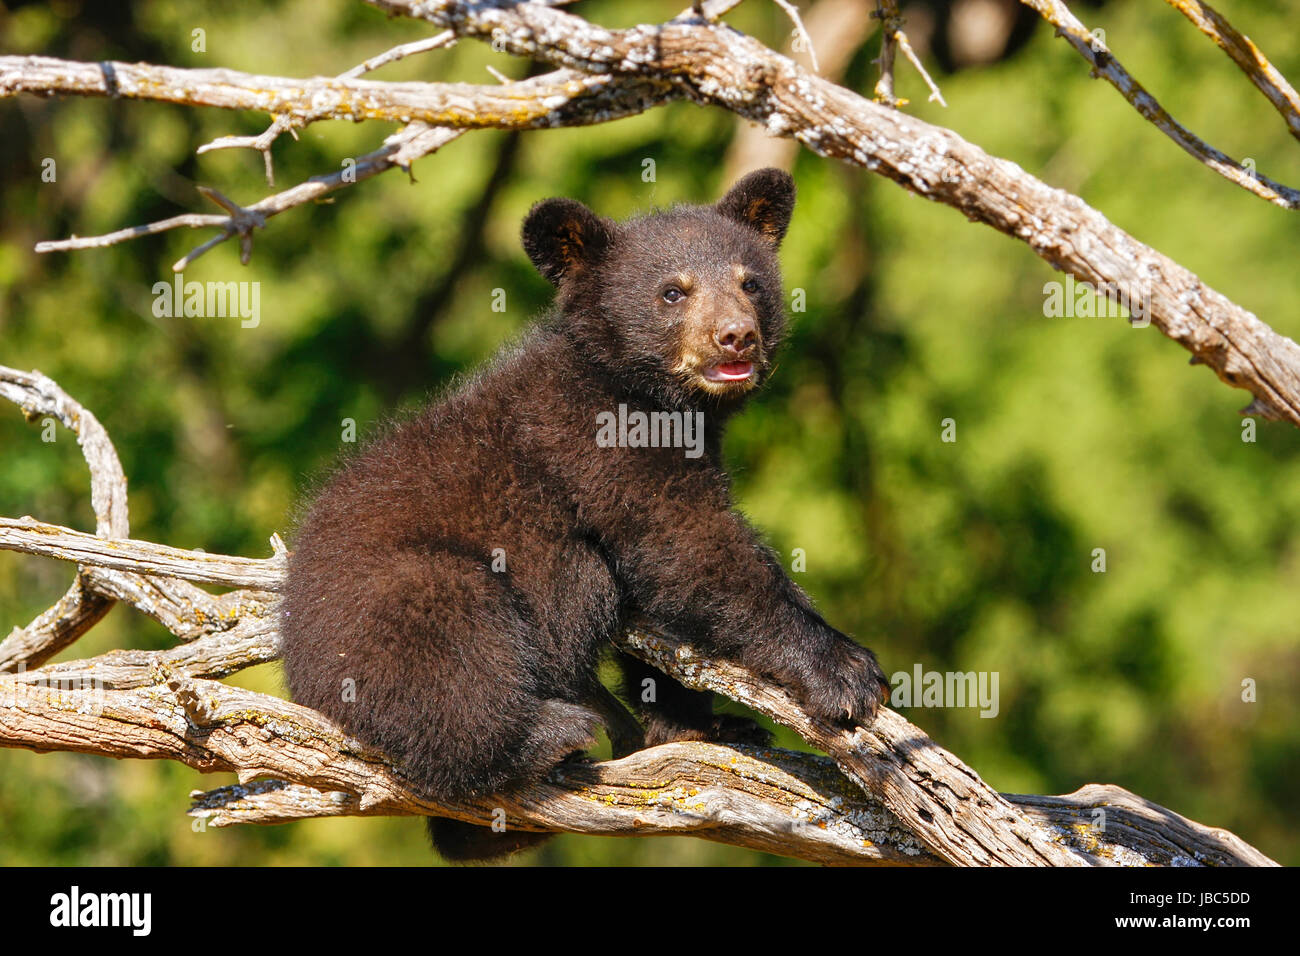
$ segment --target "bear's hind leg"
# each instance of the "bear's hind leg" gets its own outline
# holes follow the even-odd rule
[[[556,834],[547,832],[533,832],[507,828],[499,831],[491,827],[442,817],[428,817],[427,822],[428,836],[439,855],[450,862],[486,862],[541,845]],[[580,705],[558,700],[543,701],[526,747],[528,752],[534,755],[539,777],[566,758],[583,752],[595,744],[594,728],[603,722],[601,715]]]
[[[368,556],[346,576],[330,573],[335,592],[323,601],[313,579],[334,556],[305,547],[295,554],[282,624],[282,656],[293,699],[322,712],[365,743],[393,756],[416,787],[452,801],[480,796],[541,775],[564,756],[587,745],[600,718],[591,711],[560,701],[539,682],[538,635],[528,607],[506,580],[473,556],[429,549],[398,549]]]

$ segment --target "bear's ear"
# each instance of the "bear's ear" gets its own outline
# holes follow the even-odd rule
[[[717,211],[727,217],[755,229],[775,247],[779,246],[789,224],[795,201],[795,185],[792,177],[783,170],[769,167],[748,174],[738,181],[716,205]]]
[[[570,199],[552,198],[535,204],[523,222],[522,241],[525,251],[541,274],[556,286],[564,279],[571,277],[595,261],[609,245],[613,234],[612,224],[598,216],[583,204]]]

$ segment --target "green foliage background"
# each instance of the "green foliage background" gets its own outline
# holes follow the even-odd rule
[[[784,254],[787,283],[808,298],[772,387],[735,425],[727,445],[740,503],[783,554],[806,550],[804,583],[831,620],[875,648],[888,670],[997,670],[1002,698],[995,720],[965,709],[905,712],[1003,791],[1065,793],[1087,782],[1113,782],[1204,823],[1225,826],[1282,862],[1300,863],[1300,651],[1300,431],[1261,422],[1257,443],[1242,442],[1243,392],[1230,390],[1153,329],[1130,329],[1122,319],[1043,318],[1043,283],[1060,278],[1023,246],[871,176],[802,153],[794,167],[801,198]],[[474,133],[415,165],[415,184],[394,172],[271,221],[245,269],[228,243],[187,269],[186,280],[260,281],[262,322],[153,317],[150,288],[202,236],[177,232],[100,251],[34,256],[36,240],[100,233],[203,206],[192,185],[209,184],[246,203],[266,193],[260,158],[247,150],[194,155],[195,146],[223,134],[261,132],[266,117],[105,100],[26,99],[0,101],[0,363],[43,370],[99,416],[115,440],[131,483],[132,534],[182,547],[264,556],[271,531],[287,531],[298,490],[338,452],[343,418],[366,425],[422,398],[516,333],[550,296],[517,245],[518,222],[535,199],[566,194],[619,217],[655,204],[716,199],[737,121],[684,103],[604,127],[524,134]],[[1169,143],[1041,25],[1022,51],[995,66],[938,76],[951,108],[930,105],[915,73],[899,67],[908,107],[1082,198],[1294,338],[1298,220],[1214,176]],[[0,864],[429,864],[421,825],[409,819],[334,820],[194,833],[184,813],[188,791],[230,782],[167,763],[0,751]],[[426,30],[349,1],[61,3],[0,4],[0,51],[305,75],[332,74]],[[1214,143],[1280,180],[1300,183],[1300,153],[1277,115],[1228,61],[1176,13],[1160,4],[1110,4],[1086,17],[1171,112]],[[0,512],[92,529],[85,468],[69,432],[50,445],[13,409],[0,408]],[[517,863],[773,864],[787,861],[691,839],[617,841],[565,836]],[[277,183],[284,187],[375,148],[386,128],[321,123],[276,146]],[[27,622],[67,587],[66,565],[0,552],[0,632]],[[1300,78],[1294,2],[1226,0],[1218,8],[1259,41],[1282,72]],[[490,80],[485,64],[520,77],[526,66],[471,42],[384,69],[377,78]],[[167,645],[169,634],[121,607],[62,657]],[[583,2],[577,12],[612,26],[666,19],[682,3]],[[728,20],[776,45],[790,30],[775,6],[751,0]],[[869,91],[878,38],[856,55],[845,83]],[[237,675],[240,685],[282,694],[275,665]],[[940,443],[940,419],[956,419],[958,443]],[[57,159],[58,183],[41,183],[42,158]],[[1107,571],[1091,572],[1093,548],[1106,548]],[[506,289],[507,312],[491,311],[492,289]],[[1245,678],[1258,682],[1258,703],[1241,701]],[[193,28],[206,30],[207,53],[191,51]],[[645,158],[656,160],[657,183],[641,181]]]

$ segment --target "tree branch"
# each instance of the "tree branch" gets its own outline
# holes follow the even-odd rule
[[[653,83],[612,83],[608,77],[591,77],[563,70],[517,82],[491,85],[410,83],[398,84],[340,78],[286,79],[222,70],[188,70],[142,64],[107,63],[90,64],[45,57],[0,57],[0,97],[25,92],[113,96],[232,109],[266,110],[277,117],[265,133],[246,142],[223,138],[200,148],[200,152],[221,146],[251,146],[269,151],[271,141],[283,131],[327,119],[383,119],[407,124],[379,149],[330,174],[321,175],[244,208],[224,201],[230,215],[185,214],[103,235],[37,243],[37,253],[102,247],[178,228],[217,228],[220,233],[172,265],[179,272],[208,250],[237,234],[241,240],[241,261],[248,264],[252,232],[271,217],[394,168],[409,169],[413,160],[432,153],[471,128],[530,129],[601,122],[634,114],[674,96]]]
[[[1194,273],[1119,229],[1077,197],[1049,187],[1011,162],[994,158],[956,134],[872,102],[812,74],[735,29],[686,20],[620,30],[596,28],[569,13],[530,3],[504,5],[447,0],[366,0],[380,9],[426,20],[464,36],[493,39],[508,51],[588,73],[662,77],[695,101],[725,108],[763,125],[774,135],[793,137],[818,154],[868,169],[1027,243],[1043,260],[1100,289],[1114,289],[1125,303],[1141,303],[1154,325],[1231,385],[1249,390],[1255,397],[1245,413],[1300,423],[1300,347],[1201,281]]]
[[[611,87],[609,78],[562,71],[505,84],[387,82],[341,77],[289,78],[251,74],[225,69],[187,69],[141,63],[104,62],[88,63],[37,56],[0,56],[0,97],[26,93],[97,96],[261,112],[288,117],[300,128],[323,120],[382,121],[406,124],[419,120],[429,125],[466,129],[500,128],[534,129],[605,121],[641,110],[627,96],[637,85]],[[638,85],[643,92],[654,92],[654,83]],[[603,115],[606,108],[618,111],[613,115]]]
[[[39,57],[0,57],[0,94],[73,92],[85,95],[128,95],[190,104],[271,110],[306,122],[323,118],[421,118],[450,127],[526,129],[602,122],[683,97],[728,110],[762,125],[770,134],[794,138],[816,153],[867,169],[1026,243],[1042,259],[1135,309],[1229,384],[1255,396],[1243,413],[1300,424],[1300,346],[1202,282],[1195,274],[1111,224],[1078,198],[1048,186],[1013,163],[993,157],[949,130],[908,117],[809,73],[750,37],[709,19],[734,5],[734,0],[703,4],[704,19],[690,11],[665,24],[608,31],[546,4],[435,0],[366,0],[381,10],[428,21],[457,35],[494,41],[500,49],[564,68],[547,76],[491,88],[462,84],[394,84],[333,78],[292,80],[216,70],[190,70],[123,64],[79,64]],[[158,228],[198,224],[218,227],[223,233],[196,253],[234,234],[246,238],[262,219],[348,183],[346,175],[335,172],[248,207],[248,219],[168,220]],[[123,241],[153,227],[138,227],[105,237],[39,245],[42,251]],[[1056,12],[1076,47],[1094,39],[1062,8],[1042,0],[1042,7]],[[391,142],[357,171],[357,180],[389,168]],[[1125,76],[1110,57],[1102,70]],[[420,135],[451,135],[423,129]]]
[[[161,651],[121,650],[93,658],[0,674],[0,746],[177,761],[204,772],[236,772],[241,785],[199,795],[190,813],[215,825],[282,822],[313,815],[438,814],[486,824],[501,809],[508,827],[612,835],[660,835],[684,833],[823,863],[1010,865],[1168,864],[1186,861],[1264,865],[1272,862],[1230,834],[1203,827],[1112,787],[1060,798],[1004,797],[897,713],[884,709],[872,727],[850,732],[811,720],[784,690],[728,662],[711,660],[683,641],[631,627],[617,643],[689,686],[724,694],[774,718],[832,755],[843,776],[828,761],[780,750],[677,744],[645,750],[606,764],[566,763],[543,782],[470,804],[442,803],[412,789],[398,766],[346,735],[318,713],[286,701],[212,680],[279,656],[273,593],[283,585],[285,550],[275,535],[271,559],[250,559],[183,550],[127,539],[108,540],[27,519],[0,519],[0,548],[76,562],[96,595],[129,603],[162,623],[186,642]],[[1104,803],[1125,808],[1121,826],[1098,825],[1092,812]],[[184,582],[258,588],[215,597]],[[0,383],[25,375],[0,366]]]
[[[500,807],[510,828],[610,835],[692,835],[823,863],[934,865],[943,862],[872,794],[864,794],[835,770],[834,761],[788,751],[691,743],[664,745],[610,763],[565,763],[546,782],[472,804],[444,804],[415,792],[385,756],[364,748],[313,711],[285,701],[207,680],[276,657],[271,619],[245,620],[224,634],[163,651],[122,651],[0,678],[0,744],[38,751],[67,750],[108,756],[176,760],[203,772],[235,771],[243,783],[196,796],[191,814],[219,826],[241,823],[278,823],[312,816],[438,814],[486,824]],[[1272,862],[1231,835],[1202,827],[1113,787],[1091,787],[1071,797],[1011,797],[1007,803],[1062,854],[1093,864],[1169,865],[1178,862],[1266,865]],[[697,657],[684,645],[674,644],[677,661],[669,673],[687,681],[707,671],[715,676],[695,685],[720,688],[717,675],[727,673],[734,698],[784,697],[738,669]],[[924,735],[893,713],[897,726],[910,728],[910,750],[933,746]],[[1094,810],[1121,807],[1126,814],[1098,826]],[[988,812],[984,806],[959,809],[966,826]]]
[[[18,519],[0,518],[0,549],[47,556],[92,566],[233,587],[247,587],[275,590],[280,581],[283,558],[263,560],[209,554],[202,551],[190,551],[136,540],[118,539],[107,545],[100,538],[70,529],[44,523],[27,517]]]
[[[1300,95],[1251,40],[1235,29],[1224,17],[1202,0],[1166,0],[1220,47],[1241,69],[1258,89],[1265,95],[1283,117],[1292,136],[1300,140]]]
[[[825,864],[874,865],[937,865],[941,863],[877,801],[849,784],[829,759],[772,748],[727,747],[697,742],[663,745],[604,763],[567,762],[547,780],[518,792],[464,805],[445,805],[414,793],[383,755],[368,751],[307,709],[225,685],[178,676],[136,691],[70,689],[70,678],[39,683],[31,673],[20,681],[0,678],[0,743],[40,750],[61,749],[114,756],[177,760],[202,771],[236,771],[245,782],[208,792],[194,791],[190,814],[215,826],[282,823],[311,817],[439,814],[485,824],[503,810],[508,829],[547,830],[610,836],[689,835]],[[1272,862],[1227,833],[1207,829],[1113,787],[1092,786],[1065,797],[1011,797],[1029,820],[1083,858],[1100,865],[1268,865]],[[1104,825],[1097,824],[1096,810],[1108,813]]]
[[[126,478],[111,441],[97,418],[69,397],[55,382],[37,372],[27,373],[0,367],[0,396],[18,405],[30,422],[47,416],[56,419],[75,433],[91,475],[91,503],[96,517],[96,534],[102,537],[126,537],[129,533]],[[50,608],[25,627],[16,627],[0,645],[0,674],[22,663],[36,667],[68,646],[100,620],[112,606],[113,601],[89,585],[81,568],[68,591]]]
[[[1061,0],[1020,0],[1055,26],[1058,35],[1064,37],[1092,66],[1092,75],[1104,78],[1145,118],[1184,150],[1223,177],[1254,194],[1286,209],[1300,209],[1300,192],[1249,169],[1201,139],[1174,119],[1159,103],[1122,65],[1099,35],[1088,31]]]
[[[851,780],[878,799],[938,857],[959,865],[1064,866],[1087,865],[1088,860],[1060,845],[1054,834],[1035,827],[955,756],[943,750],[897,712],[883,707],[871,727],[849,731],[810,719],[786,691],[729,662],[710,660],[681,640],[631,627],[618,642],[620,647],[695,689],[724,694],[798,732],[805,740],[832,756]]]
[[[186,214],[93,237],[81,237],[36,243],[35,251],[40,253],[105,247],[133,239],[182,227],[218,229],[220,234],[193,250],[174,264],[172,270],[179,272],[204,253],[232,236],[239,235],[243,244],[241,259],[246,265],[252,230],[264,226],[266,219],[293,208],[318,200],[326,194],[372,177],[395,167],[408,169],[414,160],[437,150],[459,136],[462,131],[438,127],[432,128],[421,122],[414,122],[390,136],[380,149],[358,158],[354,165],[330,174],[317,176],[227,216],[208,214]]]
[[[930,101],[936,101],[943,107],[948,106],[939,89],[914,52],[903,29],[904,19],[899,11],[897,0],[877,0],[877,5],[872,14],[873,18],[880,20],[882,27],[882,44],[879,59],[880,77],[874,89],[875,99],[887,106],[900,107],[907,104],[908,100],[898,98],[894,92],[894,66],[896,50],[901,50],[921,76],[931,91]]]
[[[290,132],[296,140],[300,121],[291,116],[282,115],[274,117],[272,122],[265,131],[257,136],[224,136],[198,147],[196,153],[200,155],[210,151],[232,148],[250,148],[262,153],[268,186],[274,187],[274,169],[271,149],[274,143],[284,132]],[[438,35],[400,45],[369,59],[338,76],[340,80],[352,79],[409,56],[454,45],[456,36],[450,31],[444,31]]]

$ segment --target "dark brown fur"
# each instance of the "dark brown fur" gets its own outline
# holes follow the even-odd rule
[[[637,617],[782,682],[815,717],[869,721],[887,686],[872,654],[827,624],[732,505],[719,451],[723,423],[766,376],[784,327],[783,296],[776,255],[794,203],[793,183],[785,173],[765,169],[742,180],[714,207],[679,207],[619,225],[567,199],[536,205],[524,224],[524,246],[541,272],[557,286],[556,310],[455,392],[375,440],[341,468],[311,505],[297,533],[283,604],[283,656],[291,695],[398,760],[415,784],[450,800],[486,795],[540,778],[566,756],[589,747],[600,719],[592,709],[598,656],[624,621]],[[627,664],[627,697],[642,714],[649,744],[675,739],[761,740],[756,724],[712,715],[711,696],[687,690],[644,664]],[[598,447],[597,414],[616,412],[621,402],[631,410],[704,412],[704,454],[689,458],[682,448]],[[434,844],[451,859],[481,858],[529,845],[534,837],[431,819]],[[707,381],[720,361],[725,369],[754,368],[745,382]],[[655,701],[642,701],[646,679],[654,680]],[[505,569],[493,570],[494,549],[504,549]],[[355,701],[343,692],[355,681]]]

